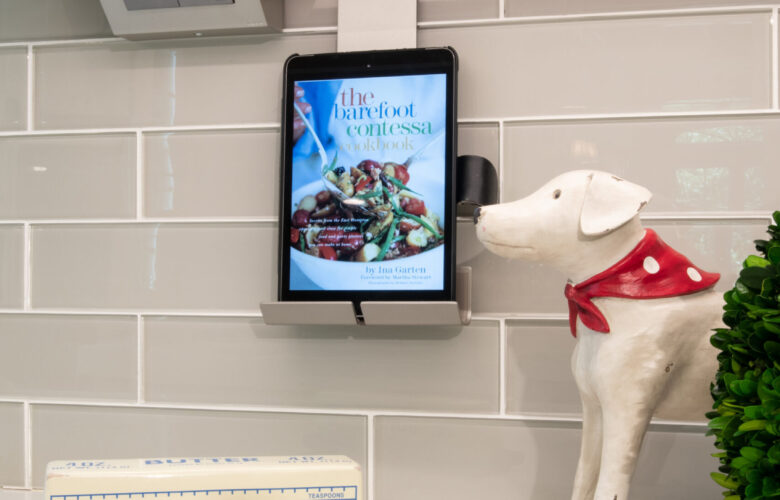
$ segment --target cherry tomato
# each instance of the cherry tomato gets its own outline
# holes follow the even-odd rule
[[[292,227],[294,228],[291,228],[290,239],[292,244],[294,244],[298,243],[300,235],[300,231],[296,228]]]
[[[369,184],[371,179],[367,177],[359,182],[358,182],[358,183],[355,187],[355,192],[359,192]]]
[[[356,167],[366,173],[370,173],[372,168],[381,169],[381,165],[377,162],[373,160],[368,160],[368,159],[360,162]]]
[[[320,257],[327,260],[333,260],[333,261],[337,260],[337,256],[336,252],[332,247],[328,246],[318,246],[319,254]]]
[[[395,178],[401,182],[406,185],[408,182],[410,177],[408,171],[406,167],[402,165],[394,165],[395,173]]]
[[[329,191],[323,190],[316,194],[315,198],[319,206],[325,205],[331,198],[331,194]]]
[[[426,209],[425,205],[423,201],[415,198],[408,198],[408,201],[405,206],[404,210],[410,214],[420,216],[426,214]]]
[[[341,244],[340,249],[341,252],[348,255],[353,253],[361,248],[364,244],[363,236],[358,232],[347,232],[344,237]]]

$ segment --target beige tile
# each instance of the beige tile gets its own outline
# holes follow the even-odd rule
[[[327,52],[335,50],[335,35],[269,35],[203,40],[186,40],[151,42],[120,42],[105,44],[39,48],[36,54],[36,126],[43,128],[94,127],[279,122],[282,65],[286,57],[293,53]]]
[[[769,223],[769,217],[766,221],[710,222],[688,222],[682,223],[671,221],[647,222],[645,226],[652,227],[671,246],[688,257],[693,263],[707,271],[721,273],[721,278],[715,288],[724,291],[733,287],[743,263],[749,254],[757,254],[753,240],[767,238],[766,230]]]
[[[146,396],[149,401],[259,404],[269,406],[328,408],[361,408],[435,411],[496,412],[498,407],[498,322],[476,322],[467,327],[418,328],[314,327],[284,327],[266,326],[258,319],[161,317],[145,319]]]
[[[27,124],[27,106],[26,102],[27,88],[27,53],[26,48],[11,47],[13,48],[0,48],[0,72],[3,76],[0,80],[0,130],[13,130],[24,129]],[[0,11],[0,19],[4,18]],[[0,26],[0,34],[4,30]]]
[[[503,199],[512,200],[529,194],[555,176],[568,170],[589,169],[609,171],[648,188],[654,195],[647,212],[683,211],[687,212],[772,210],[777,208],[777,191],[772,188],[780,183],[780,155],[775,146],[780,140],[780,120],[773,118],[741,118],[730,119],[687,119],[644,121],[598,122],[571,124],[509,125],[505,129],[505,162]]]
[[[104,407],[49,405],[32,405],[32,444],[33,486],[42,487],[45,465],[48,461],[58,459],[78,459],[182,456],[249,456],[345,454],[366,467],[366,421],[364,417],[356,416],[185,410],[121,407]]]
[[[583,14],[607,12],[625,12],[651,10],[697,8],[749,5],[757,5],[753,0],[618,0],[548,0],[542,2],[535,2],[524,0],[505,0],[505,12],[507,17],[514,17],[548,15],[560,15]]]
[[[531,500],[569,498],[579,449],[580,430],[568,424],[541,424],[515,421],[406,418],[398,417],[379,417],[376,422],[375,467],[376,500],[445,498],[454,500],[484,498],[487,492],[491,499]],[[632,498],[684,498],[692,500],[706,500],[717,496],[720,488],[709,478],[709,472],[717,469],[717,461],[708,455],[714,451],[711,438],[693,434],[681,434],[655,431],[648,434],[638,464],[638,471],[633,482]]]
[[[34,307],[64,307],[154,309],[224,309],[257,310],[259,302],[276,296],[276,229],[267,224],[150,224],[39,226],[33,227],[32,260],[32,302]]]
[[[0,171],[0,218],[21,219],[48,218],[117,218],[135,217],[136,151],[135,135],[127,134],[114,135],[74,136],[44,136],[0,138],[0,163],[4,166]]]
[[[229,216],[271,216],[278,214],[279,182],[280,173],[279,162],[280,150],[279,133],[275,131],[217,131],[213,132],[183,132],[146,135],[145,140],[145,215],[154,217]]]
[[[24,232],[22,227],[17,225],[0,225],[0,278],[0,307],[7,308],[20,308],[23,304],[24,284]]]
[[[0,342],[3,346],[0,364],[0,395],[14,397],[107,399],[116,400],[136,400],[137,372],[137,325],[135,317],[32,315],[0,314]]]
[[[24,486],[24,440],[23,407],[22,403],[0,403],[0,443],[2,443],[2,453],[0,453],[0,486]]]
[[[506,388],[507,412],[512,413],[546,415],[581,415],[581,407],[579,394],[570,369],[570,358],[576,341],[571,335],[567,320],[542,322],[508,322],[507,328],[506,371],[507,375]]]
[[[726,109],[765,108],[771,104],[770,79],[770,27],[768,14],[733,14],[725,15],[599,20],[593,21],[424,29],[419,32],[419,46],[453,46],[458,51],[460,64],[458,113],[461,118],[506,117],[532,115],[559,115],[619,112],[689,111]],[[496,77],[496,67],[501,67],[501,78]]]
[[[0,490],[0,500],[45,500],[45,496],[43,490],[26,490],[8,489]]]
[[[562,274],[547,266],[502,258],[488,252],[476,238],[473,223],[460,223],[458,227],[458,243],[457,252],[458,264],[473,266],[472,309],[478,313],[556,313],[567,314],[566,300],[563,295],[566,279]],[[741,264],[748,255],[755,252],[753,240],[766,237],[767,221],[702,221],[698,222],[680,221],[647,221],[644,225],[655,229],[662,239],[678,251],[688,256],[693,263],[707,271],[721,273],[722,277],[716,286],[717,290],[726,290],[732,287],[741,268]]]
[[[318,27],[334,27],[338,25],[337,12],[338,0],[284,0],[284,22],[285,28]]]
[[[419,21],[438,21],[493,18],[498,17],[499,9],[498,0],[483,0],[479,1],[465,0],[419,0],[417,16]]]
[[[706,429],[702,428],[700,432],[686,433],[669,432],[657,429],[648,433],[638,460],[637,469],[632,480],[632,498],[682,498],[692,500],[707,500],[719,497],[723,489],[711,480],[710,473],[716,472],[719,465],[718,460],[710,456],[718,450],[714,446],[714,437],[703,436]]]
[[[497,124],[462,124],[458,126],[458,155],[477,155],[488,159],[498,170],[499,166],[499,133]]]
[[[0,41],[45,40],[113,36],[99,0],[37,0],[33,2],[10,0],[1,0],[0,5]]]

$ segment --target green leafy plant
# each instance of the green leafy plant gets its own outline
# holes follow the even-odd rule
[[[711,338],[711,344],[721,351],[718,355],[719,367],[715,383],[711,387],[714,411],[708,413],[709,423],[708,435],[716,435],[715,447],[722,451],[712,455],[720,459],[719,471],[711,474],[713,480],[727,490],[723,493],[727,500],[743,500],[780,499],[780,210],[773,213],[774,225],[769,225],[770,240],[756,240],[756,248],[763,256],[751,255],[746,259],[734,288],[726,292],[723,320],[727,328],[716,329]]]

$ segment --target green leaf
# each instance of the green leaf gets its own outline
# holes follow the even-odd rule
[[[734,480],[730,479],[724,474],[720,473],[713,472],[709,474],[716,483],[724,488],[731,490],[735,490],[739,487],[739,483],[735,482]]]
[[[767,476],[763,478],[762,489],[762,495],[768,497],[772,497],[780,494],[780,484],[772,477]]]
[[[745,446],[740,449],[741,456],[752,462],[755,462],[759,460],[764,457],[764,452],[756,447]]]
[[[771,464],[776,465],[780,464],[780,442],[773,445],[767,452],[767,457]]]
[[[740,281],[746,286],[751,289],[757,290],[761,291],[761,286],[764,279],[772,277],[776,275],[774,269],[766,267],[747,267],[749,268],[742,269],[740,273]]]
[[[780,342],[770,341],[764,342],[764,349],[767,355],[772,361],[776,361],[780,362]]]
[[[758,405],[751,406],[745,407],[744,412],[746,419],[753,420],[765,419],[766,417],[763,406]]]
[[[743,264],[744,268],[755,267],[759,267],[763,268],[768,266],[772,263],[770,261],[761,257],[753,255],[749,255],[746,259]]]
[[[773,264],[778,265],[776,264],[780,264],[780,246],[776,246],[774,247],[769,249],[767,253],[768,260]]]
[[[780,210],[776,211],[774,211],[772,216],[775,223],[775,224],[780,225]]]
[[[745,489],[746,500],[760,500],[762,493],[762,484],[757,482],[758,483],[752,483],[748,485]]]
[[[738,431],[746,432],[762,430],[766,428],[767,423],[766,420],[754,420],[745,422],[739,426]]]
[[[763,326],[765,328],[770,332],[780,335],[780,326],[772,322],[765,319],[762,320]],[[772,358],[774,362],[774,360],[776,359]]]
[[[756,393],[758,383],[750,380],[735,380],[728,386],[731,392],[738,396],[744,397],[748,397]]]

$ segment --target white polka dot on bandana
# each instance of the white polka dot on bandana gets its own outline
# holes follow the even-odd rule
[[[648,255],[643,262],[643,266],[646,271],[651,274],[655,274],[660,271],[660,266],[656,259]]]
[[[687,274],[689,278],[693,281],[698,282],[702,281],[702,277],[700,273],[695,269],[691,267],[687,267]]]

